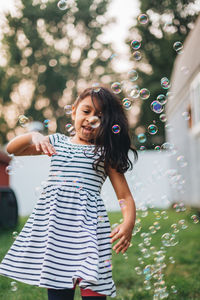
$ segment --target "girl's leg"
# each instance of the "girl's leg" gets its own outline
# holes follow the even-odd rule
[[[64,289],[60,290],[54,289],[48,289],[48,300],[73,300],[74,298],[75,288],[71,289]]]

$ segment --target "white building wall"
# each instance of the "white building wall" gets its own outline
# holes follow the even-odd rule
[[[145,206],[164,208],[169,206],[172,199],[168,179],[167,181],[166,173],[169,168],[169,157],[166,153],[153,151],[139,152],[139,160],[135,165],[133,171],[129,171],[125,174],[131,191],[135,199],[137,208],[145,209]],[[12,163],[13,167],[13,174],[10,175],[10,184],[16,194],[18,202],[20,216],[26,216],[31,213],[39,196],[41,182],[47,178],[50,162],[50,158],[46,156],[26,156],[22,157],[16,157]],[[102,188],[102,196],[108,211],[113,211],[120,210],[117,198],[109,180],[107,179]]]

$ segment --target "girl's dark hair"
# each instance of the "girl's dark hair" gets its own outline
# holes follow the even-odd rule
[[[101,120],[101,124],[99,128],[98,133],[94,141],[93,141],[96,146],[95,153],[101,149],[99,158],[95,161],[93,167],[98,171],[98,166],[100,162],[104,162],[105,170],[107,174],[109,166],[115,169],[120,173],[125,173],[128,169],[132,169],[133,165],[131,161],[128,156],[128,151],[132,149],[136,161],[138,157],[137,152],[131,145],[129,134],[129,130],[128,121],[121,102],[117,95],[107,88],[100,86],[99,87],[89,88],[85,89],[78,97],[74,104],[75,107],[84,99],[88,96],[91,96],[92,101],[94,105],[94,97],[98,102],[98,103],[101,108],[102,115]],[[120,128],[120,133],[113,133],[112,129],[114,125],[118,125]]]

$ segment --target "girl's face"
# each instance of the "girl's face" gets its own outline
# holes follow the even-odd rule
[[[94,97],[92,102],[91,96],[87,96],[87,97],[80,101],[80,102],[77,107],[73,106],[72,109],[72,118],[74,121],[74,125],[76,133],[74,137],[74,139],[78,142],[84,141],[85,142],[89,142],[95,138],[97,134],[98,130],[98,127],[94,128],[91,123],[92,117],[97,116],[100,120],[101,114],[101,109],[97,101]]]

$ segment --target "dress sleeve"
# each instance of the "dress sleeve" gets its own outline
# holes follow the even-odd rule
[[[49,139],[50,143],[54,146],[55,145],[60,141],[60,137],[61,139],[63,135],[59,133],[57,133],[49,135]]]

